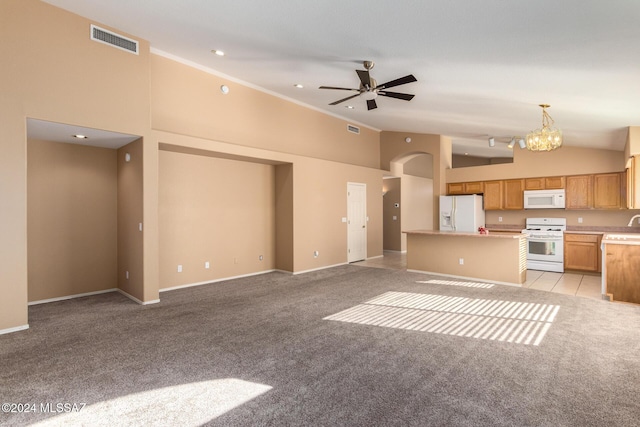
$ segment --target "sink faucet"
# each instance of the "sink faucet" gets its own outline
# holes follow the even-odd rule
[[[634,219],[639,218],[640,218],[640,214],[636,215],[634,215],[630,220],[628,224],[628,225],[630,228],[633,224]]]

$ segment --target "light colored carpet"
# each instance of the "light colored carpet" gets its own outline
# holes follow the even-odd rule
[[[637,426],[640,413],[640,307],[499,285],[490,288],[443,283],[440,278],[404,271],[375,269],[349,265],[295,276],[275,273],[163,293],[159,305],[140,306],[115,293],[30,307],[29,330],[0,336],[0,394],[2,402],[36,404],[36,411],[24,413],[0,413],[0,425],[74,425],[365,426],[447,426]],[[363,305],[390,311],[372,322],[331,318]],[[540,323],[547,329],[537,345],[521,337],[528,323]],[[86,404],[79,412],[59,413],[42,411],[66,403]],[[428,327],[430,321],[445,314],[454,321],[446,325],[443,317]]]

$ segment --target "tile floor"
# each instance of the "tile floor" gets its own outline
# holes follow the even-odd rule
[[[601,300],[601,275],[586,275],[574,273],[564,273],[546,272],[534,270],[527,270],[527,279],[523,286],[528,288],[553,292]],[[384,268],[406,270],[406,254],[389,251],[385,251],[383,257],[375,258],[355,263],[353,264],[368,267]]]

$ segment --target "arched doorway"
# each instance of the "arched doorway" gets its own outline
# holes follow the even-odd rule
[[[433,185],[433,154],[422,152],[402,154],[390,162],[390,173],[383,181],[383,249],[389,251],[406,252],[406,236],[401,231],[420,229],[433,229],[434,196]]]

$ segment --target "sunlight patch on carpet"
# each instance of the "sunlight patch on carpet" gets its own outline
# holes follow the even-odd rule
[[[495,285],[490,283],[472,282],[458,281],[450,280],[432,279],[425,281],[418,281],[415,283],[430,284],[438,284],[456,286],[468,287],[485,288],[489,289],[494,287]]]
[[[324,318],[330,320],[434,333],[536,346],[540,344],[558,313],[560,306],[556,305],[525,302],[508,301],[398,292],[387,292],[364,303]]]
[[[120,426],[161,425],[200,426],[225,413],[271,390],[271,386],[230,378],[221,379],[178,385],[134,393],[92,404],[88,404],[78,412],[67,413],[32,424],[32,426]]]

